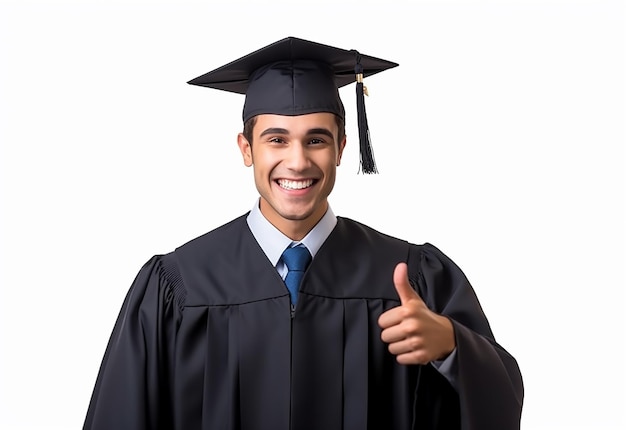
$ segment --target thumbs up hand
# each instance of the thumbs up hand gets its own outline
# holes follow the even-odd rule
[[[399,263],[394,270],[393,279],[396,290],[400,298],[401,305],[384,312],[379,318],[378,323],[382,329],[381,338],[388,346],[389,351],[394,355],[400,364],[425,364],[432,361],[441,360],[448,356],[455,348],[455,341],[453,327],[449,319],[430,310],[418,294],[409,283],[407,264]]]

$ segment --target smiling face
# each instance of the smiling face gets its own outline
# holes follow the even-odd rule
[[[260,196],[260,209],[264,216],[278,229],[293,240],[300,240],[311,230],[324,214],[328,207],[327,198],[333,189],[336,173],[346,141],[344,136],[338,143],[338,126],[332,113],[315,113],[298,116],[264,115],[257,116],[250,143],[242,134],[238,134],[238,143],[246,166],[253,166],[255,183]]]

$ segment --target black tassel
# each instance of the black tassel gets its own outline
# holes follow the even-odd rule
[[[356,63],[355,67],[356,81],[357,110],[359,135],[360,155],[360,166],[362,173],[367,174],[378,173],[374,158],[365,108],[364,95],[368,94],[363,82],[363,69],[360,63],[361,57],[357,51],[354,51],[356,55]]]

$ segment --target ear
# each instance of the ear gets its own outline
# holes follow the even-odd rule
[[[252,166],[253,162],[251,145],[241,132],[237,137],[237,143],[239,147],[241,153],[243,157],[243,161],[246,167]]]
[[[341,142],[339,143],[338,152],[336,165],[339,166],[340,164],[344,148],[345,148],[347,141],[345,134]]]

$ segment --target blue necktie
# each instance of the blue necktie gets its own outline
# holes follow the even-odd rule
[[[304,274],[312,258],[308,250],[305,246],[300,244],[294,247],[290,247],[285,250],[282,255],[282,259],[289,270],[285,279],[285,283],[290,293],[291,301],[294,306],[297,302],[297,295],[300,284]]]

